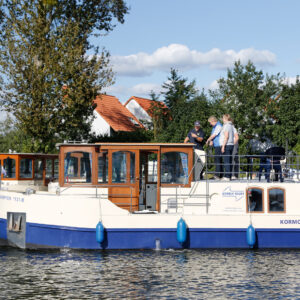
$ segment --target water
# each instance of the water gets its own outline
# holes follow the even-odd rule
[[[51,251],[24,251],[8,248],[0,248],[0,299],[281,299],[285,298],[292,299],[300,299],[300,250],[175,250],[123,251],[75,251],[71,250]]]

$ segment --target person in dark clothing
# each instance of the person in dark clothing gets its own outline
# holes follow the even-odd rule
[[[282,170],[280,162],[280,160],[284,158],[285,154],[285,149],[281,147],[271,147],[273,148],[269,148],[265,153],[267,157],[270,161],[269,166],[267,169],[267,181],[270,182],[270,170],[273,169],[274,169],[275,173],[275,181],[278,181],[278,175],[281,182],[283,182]]]
[[[197,180],[202,179],[203,170],[205,165],[206,157],[203,147],[204,143],[203,141],[204,137],[204,133],[202,129],[201,128],[200,123],[199,121],[195,121],[193,129],[189,131],[188,135],[187,136],[184,141],[184,143],[185,143],[189,142],[194,144],[194,156],[195,170],[194,175],[195,173],[195,178],[193,179]]]
[[[258,174],[259,178],[259,182],[261,179],[261,177],[263,173],[264,172],[266,180],[268,180],[268,175],[270,171],[267,170],[270,168],[270,162],[269,158],[267,161],[267,158],[264,152],[262,153],[260,153],[260,162]]]

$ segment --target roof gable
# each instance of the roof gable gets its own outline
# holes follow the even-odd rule
[[[167,108],[167,107],[163,102],[159,101],[152,100],[144,98],[133,96],[124,104],[125,108],[126,106],[130,101],[135,100],[145,111],[152,119],[153,115],[152,110],[153,105],[157,105],[157,107]]]
[[[96,105],[95,111],[100,114],[103,118],[110,126],[114,131],[133,131],[139,128],[145,128],[134,115],[124,106],[120,102],[115,96],[101,94],[97,96],[94,102]]]

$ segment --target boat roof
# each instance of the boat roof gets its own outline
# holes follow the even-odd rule
[[[57,147],[64,146],[161,146],[180,147],[192,147],[195,145],[191,143],[112,143],[102,142],[92,143],[68,142],[66,143],[60,143],[56,144]]]
[[[51,157],[58,157],[58,154],[53,154],[37,153],[31,153],[15,152],[9,152],[7,153],[0,153],[0,155],[15,155],[30,156],[34,156]]]

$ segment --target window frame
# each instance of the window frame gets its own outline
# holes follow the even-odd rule
[[[78,146],[79,145],[75,146],[71,145],[73,146],[62,147],[60,148],[59,171],[59,182],[60,186],[70,186],[74,187],[91,186],[95,185],[96,164],[94,162],[97,156],[96,155],[95,147],[91,146],[82,145]],[[65,169],[64,171],[65,165],[65,157],[68,152],[86,152],[90,153],[92,158],[91,171],[91,182],[74,183],[66,182],[65,181],[65,173],[64,175]]]
[[[136,166],[137,154],[135,150],[128,149],[130,150],[121,149],[117,150],[113,149],[108,151],[108,178],[108,184],[112,186],[114,185],[121,186],[127,186],[136,183],[131,181],[131,169],[132,171],[131,164],[131,154],[134,154],[135,159],[134,162],[134,181],[135,181],[136,175]],[[126,161],[126,167],[125,182],[113,182],[113,154],[118,152],[122,152],[125,153]],[[103,184],[107,184],[107,183],[103,183]]]
[[[108,185],[109,175],[109,155],[108,150],[99,150],[96,154],[96,160],[97,170],[96,174],[97,180],[97,185]],[[101,153],[106,153],[106,157],[107,165],[105,168],[105,172],[107,167],[106,182],[99,182],[99,158]]]
[[[272,187],[271,187],[267,189],[267,199],[268,213],[274,214],[272,213],[279,214],[285,214],[286,212],[286,190],[284,188],[280,187],[274,187],[276,186]],[[270,211],[270,197],[269,192],[270,190],[274,190],[274,189],[283,191],[284,203],[284,210],[282,211]]]
[[[261,214],[265,213],[265,209],[264,196],[264,189],[260,187],[255,186],[251,186],[246,188],[246,213],[256,213]],[[262,193],[262,211],[250,211],[248,205],[248,191],[251,189],[256,189],[261,191]]]
[[[14,155],[7,155],[1,159],[2,161],[2,165],[4,169],[4,161],[8,159],[10,159],[14,161],[14,166],[15,170],[14,177],[5,177],[4,178],[3,173],[1,170],[1,179],[6,180],[10,180],[14,181],[15,180],[19,180],[19,170],[18,166],[19,162],[18,161],[18,157]]]
[[[34,180],[35,169],[34,168],[34,163],[35,159],[31,157],[20,157],[19,162],[19,176],[18,180]],[[32,166],[31,164],[32,169],[31,174],[33,176],[29,177],[21,177],[21,161],[24,159],[32,160],[31,161]]]
[[[189,151],[188,149],[181,149],[169,147],[167,148],[161,149],[160,154],[159,161],[160,165],[159,166],[160,182],[160,186],[163,187],[174,187],[178,186],[185,187],[190,187],[191,185],[192,177],[194,177],[190,174],[193,166],[193,151]],[[183,153],[187,154],[188,174],[188,180],[187,184],[175,183],[162,183],[161,178],[161,166],[162,168],[161,158],[163,154],[167,153],[170,152],[174,152]]]

